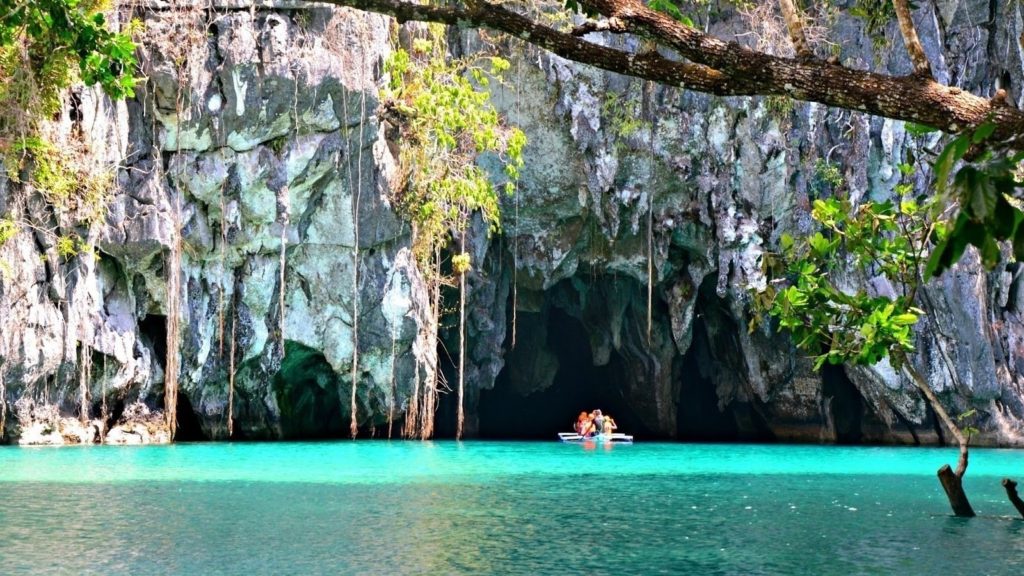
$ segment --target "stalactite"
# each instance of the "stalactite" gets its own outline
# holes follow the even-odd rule
[[[397,337],[398,328],[392,326],[391,329],[392,344],[391,353],[390,378],[390,392],[388,402],[388,439],[390,440],[392,437],[395,403],[395,399],[397,394],[396,379],[396,373]]]
[[[83,342],[79,347],[78,367],[80,402],[80,421],[83,426],[87,425],[89,418],[88,390],[92,374],[92,351],[90,347]]]
[[[101,380],[101,413],[100,444],[105,443],[108,423],[107,387],[107,364],[106,355],[102,355]]]

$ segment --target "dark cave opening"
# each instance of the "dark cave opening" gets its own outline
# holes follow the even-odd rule
[[[337,438],[348,429],[348,414],[342,414],[337,375],[322,353],[296,342],[285,341],[285,355],[280,368],[273,378],[272,386],[280,411],[282,436],[289,439],[300,438],[306,439]]]
[[[183,392],[179,390],[176,407],[176,413],[177,425],[175,435],[175,441],[200,441],[208,439],[203,433],[199,419],[187,395]]]
[[[731,404],[720,411],[718,407],[718,397],[711,376],[712,363],[707,332],[703,319],[697,316],[693,324],[691,346],[684,356],[679,397],[677,405],[677,423],[678,439],[692,441],[735,441],[741,438],[740,432]]]
[[[860,444],[863,439],[863,425],[865,409],[864,401],[859,391],[849,378],[843,367],[826,363],[821,369],[822,385],[822,396],[827,399],[837,444]]]
[[[777,439],[768,423],[764,406],[754,402],[746,402],[733,399],[719,410],[719,398],[714,379],[740,381],[743,377],[738,371],[743,370],[747,359],[743,357],[739,334],[747,327],[738,325],[728,310],[725,301],[716,294],[715,276],[708,276],[699,287],[692,326],[691,344],[684,356],[677,415],[677,439],[684,441],[715,442],[773,442]]]
[[[166,315],[148,314],[139,322],[138,327],[140,335],[146,339],[152,347],[154,354],[153,360],[162,367],[166,365],[166,353],[167,349],[166,342],[167,335],[166,326]]]
[[[598,408],[615,419],[621,432],[643,434],[647,431],[643,423],[629,407],[618,384],[624,376],[620,358],[613,351],[607,365],[595,366],[587,334],[582,322],[553,306],[549,306],[540,314],[519,314],[524,323],[536,322],[546,338],[545,352],[558,360],[551,386],[524,395],[516,391],[518,381],[525,377],[512,372],[518,370],[530,371],[529,367],[517,365],[517,350],[510,351],[505,367],[499,375],[493,390],[482,390],[479,402],[480,437],[494,439],[555,439],[558,432],[570,431],[577,416],[581,411],[590,411]],[[539,343],[520,341],[523,346],[534,346]]]

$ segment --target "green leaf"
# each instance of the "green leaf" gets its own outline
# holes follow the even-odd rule
[[[930,127],[925,125],[912,122],[906,122],[905,127],[906,131],[912,136],[919,137],[938,132],[938,129]]]
[[[980,251],[983,264],[987,269],[992,269],[998,264],[1001,256],[998,244],[991,236],[985,238]]]
[[[974,132],[972,138],[972,142],[975,144],[979,144],[988,138],[994,131],[996,127],[994,123],[990,122],[985,122],[977,127]]]
[[[936,185],[940,193],[945,193],[951,171],[954,165],[963,158],[970,145],[970,141],[963,134],[952,140],[943,150],[935,161]]]
[[[903,313],[897,315],[892,318],[893,323],[898,326],[912,325],[916,323],[918,319],[917,315],[910,313]]]
[[[794,244],[794,240],[792,236],[787,233],[783,233],[780,237],[779,243],[780,247],[783,251],[787,251],[791,249]]]

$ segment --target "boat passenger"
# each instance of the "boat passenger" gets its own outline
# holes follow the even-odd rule
[[[585,437],[590,437],[599,433],[599,431],[594,422],[592,417],[588,415],[587,419],[583,421],[580,428],[579,435]]]
[[[617,430],[617,425],[613,418],[608,415],[604,416],[602,433],[609,436],[613,434],[614,430]]]
[[[592,419],[594,426],[594,431],[596,435],[602,433],[604,426],[604,417],[600,409],[595,409],[592,415]]]
[[[581,411],[574,426],[574,430],[577,434],[584,435],[584,426],[587,422],[589,418],[588,414],[584,411]]]

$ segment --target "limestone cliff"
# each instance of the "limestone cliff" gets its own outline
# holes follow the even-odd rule
[[[387,204],[394,159],[376,112],[383,60],[390,51],[393,23],[380,16],[286,2],[224,1],[193,10],[155,1],[135,9],[146,25],[142,40],[145,87],[134,100],[114,105],[86,90],[71,98],[60,129],[119,166],[105,223],[90,230],[99,254],[61,258],[50,235],[26,227],[0,248],[0,376],[8,409],[7,438],[45,420],[48,434],[79,416],[80,384],[85,373],[89,417],[96,418],[106,400],[112,424],[142,407],[163,408],[168,259],[180,231],[182,271],[179,420],[183,437],[225,438],[232,340],[235,344],[235,435],[242,438],[342,436],[348,428],[353,351],[358,349],[357,416],[364,433],[385,434],[390,418],[400,419],[410,394],[422,293],[407,251],[408,231]],[[508,83],[493,99],[528,134],[527,165],[516,196],[504,199],[502,236],[474,235],[474,262],[484,262],[469,279],[468,429],[486,435],[543,433],[599,402],[637,433],[664,437],[783,439],[822,441],[936,442],[936,426],[915,389],[887,366],[813,372],[784,336],[760,329],[750,333],[747,288],[760,282],[758,257],[784,233],[807,231],[811,198],[833,192],[835,167],[852,199],[889,197],[908,154],[924,159],[935,140],[909,136],[901,123],[775,99],[724,99],[649,85],[513,45]],[[1022,291],[1016,262],[986,274],[972,255],[928,289],[939,324],[922,326],[917,363],[953,414],[977,407],[983,443],[1024,443]],[[925,2],[916,13],[923,41],[939,77],[984,95],[1004,86],[1020,104],[1024,82],[1020,43],[1024,10],[1019,5]],[[844,61],[870,63],[900,74],[911,68],[901,50],[877,51],[855,20],[841,18],[830,25]],[[32,189],[15,186],[0,169],[0,211],[44,230],[66,226]],[[723,34],[746,27],[741,15],[725,14],[715,25]],[[479,49],[480,37],[466,32],[454,46],[467,54]],[[441,433],[452,420],[450,394],[439,407]],[[454,332],[444,334],[451,355],[458,349]],[[922,169],[916,186],[925,190],[928,174]],[[882,290],[873,279],[850,279]],[[646,320],[650,276],[652,316]]]

